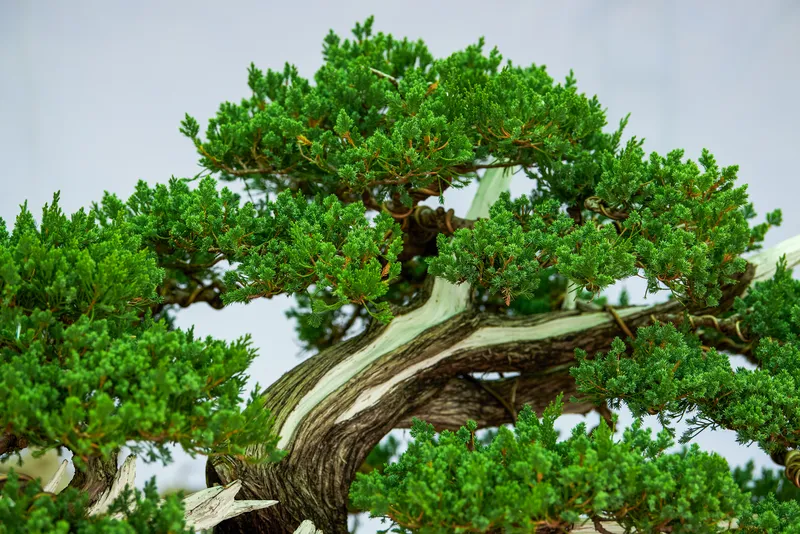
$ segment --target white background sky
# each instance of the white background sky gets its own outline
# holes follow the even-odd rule
[[[1,0],[0,7],[0,215],[11,225],[25,198],[36,215],[57,189],[66,213],[100,199],[106,189],[126,199],[139,179],[154,183],[198,173],[197,157],[190,142],[178,133],[179,123],[187,111],[204,126],[222,102],[248,97],[247,68],[252,60],[260,69],[281,69],[285,61],[297,65],[302,75],[311,77],[321,63],[321,43],[329,28],[346,37],[355,22],[376,14],[375,30],[425,40],[435,56],[443,56],[475,42],[480,35],[516,64],[544,64],[557,80],[574,68],[580,90],[601,99],[613,127],[628,111],[632,113],[627,133],[646,138],[645,150],[662,152],[683,147],[693,159],[707,146],[722,165],[740,164],[740,180],[750,184],[750,194],[760,215],[775,208],[784,209],[784,226],[768,233],[767,246],[800,233],[800,214],[795,207],[800,191],[796,160],[800,111],[797,95],[800,78],[800,5],[796,2],[625,2],[456,1],[240,2],[175,1],[159,2]],[[251,370],[254,381],[268,385],[299,362],[294,327],[283,315],[293,300],[282,297],[214,311],[202,304],[180,313],[180,326],[195,325],[197,333],[231,340],[250,333],[260,353]],[[171,466],[139,465],[139,485],[154,474],[163,488],[174,485],[195,488],[204,486],[204,459],[177,454]],[[771,463],[758,449],[737,446],[730,432],[705,433],[698,441],[704,448],[717,450],[737,466],[754,457],[760,466]],[[465,213],[473,188],[446,196],[447,206]],[[513,193],[525,193],[525,178],[513,183]],[[631,298],[641,303],[642,286],[637,284]]]

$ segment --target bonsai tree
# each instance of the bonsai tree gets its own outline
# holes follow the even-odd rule
[[[497,50],[485,53],[482,41],[444,59],[434,59],[424,44],[373,32],[371,17],[344,42],[332,32],[324,40],[322,66],[310,82],[288,63],[281,71],[248,69],[249,99],[223,104],[201,137],[199,123],[187,114],[180,131],[196,146],[204,172],[154,187],[142,182],[127,201],[109,194],[68,219],[53,201],[37,224],[25,206],[10,233],[0,232],[0,456],[29,447],[69,449],[76,469],[68,495],[41,495],[39,483],[10,475],[0,502],[0,519],[35,531],[34,520],[88,530],[102,520],[123,529],[174,531],[189,527],[191,497],[159,505],[152,485],[143,496],[123,492],[117,455],[123,445],[151,460],[169,461],[167,443],[207,456],[207,489],[236,487],[238,500],[264,502],[218,516],[218,532],[323,532],[346,533],[348,511],[364,510],[390,519],[399,532],[516,532],[626,529],[640,532],[791,531],[800,514],[788,484],[799,485],[800,286],[790,275],[800,258],[800,238],[757,253],[768,229],[781,223],[778,210],[759,223],[734,166],[721,167],[707,150],[694,162],[681,151],[647,155],[640,139],[622,140],[627,118],[610,132],[601,103],[579,92],[572,74],[559,84],[542,67],[505,64]],[[241,396],[254,351],[247,339],[228,344],[174,328],[171,319],[178,308],[205,303],[216,309],[282,294],[295,295],[297,335],[312,356],[245,403]],[[786,480],[731,469],[720,455],[693,446],[671,455],[664,450],[708,428],[730,428],[742,443],[756,443],[785,468]],[[608,305],[602,290],[633,275],[646,279],[648,292],[667,296],[650,306]],[[652,437],[639,421],[616,437],[613,410],[624,404],[637,416],[658,414],[665,430]],[[553,424],[561,414],[594,411],[604,418],[596,429],[579,425],[561,441]],[[466,214],[447,208],[447,191],[477,182],[477,192]],[[385,466],[395,442],[380,441],[395,428],[411,428],[412,443],[398,461]],[[529,178],[530,194],[513,199],[507,191],[513,174],[521,172]],[[728,355],[741,354],[758,366],[754,371],[732,368]],[[672,422],[690,412],[690,433],[676,437]],[[85,515],[119,494],[105,515]],[[240,183],[248,200],[224,187],[218,182]]]

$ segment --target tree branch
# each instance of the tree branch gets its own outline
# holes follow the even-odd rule
[[[20,439],[11,432],[0,433],[0,456],[21,450],[27,447],[27,441],[24,439]]]
[[[471,377],[454,378],[447,381],[436,394],[429,399],[427,403],[408,413],[395,424],[395,428],[411,428],[412,418],[421,419],[433,425],[437,431],[446,430],[458,430],[469,419],[475,420],[480,428],[495,427],[515,422],[516,414],[523,405],[528,404],[539,414],[560,392],[573,389],[573,380],[569,374],[569,365],[548,374],[527,374],[516,377],[497,380],[482,380]],[[591,403],[567,403],[563,413],[585,414],[596,408]]]

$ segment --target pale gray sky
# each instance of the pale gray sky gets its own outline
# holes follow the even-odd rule
[[[557,79],[574,69],[581,91],[599,96],[613,125],[628,112],[632,113],[627,133],[646,138],[645,149],[662,152],[683,147],[693,159],[707,146],[722,165],[739,164],[741,181],[751,184],[750,194],[760,214],[780,206],[784,211],[784,226],[769,233],[767,246],[800,232],[800,213],[794,207],[800,188],[795,160],[800,108],[797,97],[800,75],[800,4],[792,1],[738,2],[637,2],[447,1],[249,2],[161,1],[0,1],[0,158],[3,163],[0,214],[11,225],[24,199],[36,214],[57,189],[68,213],[99,199],[105,189],[127,198],[139,178],[154,183],[197,173],[197,157],[190,142],[178,133],[179,123],[186,111],[205,124],[221,103],[248,96],[247,68],[252,60],[260,69],[281,68],[286,61],[296,64],[303,75],[310,77],[321,64],[321,41],[331,27],[345,37],[355,22],[376,15],[375,29],[425,41],[437,57],[474,43],[480,35],[517,64],[543,63]],[[298,362],[293,325],[282,315],[292,301],[282,297],[216,312],[202,305],[180,313],[181,326],[195,325],[198,333],[231,340],[250,332],[261,353],[250,372],[257,382],[268,385]],[[180,453],[169,467],[140,465],[138,483],[155,474],[161,485],[203,486],[203,458],[192,461]],[[759,450],[738,447],[729,431],[704,435],[698,440],[704,448],[718,450],[736,465],[755,457],[760,465],[770,462]],[[448,206],[465,212],[471,189],[447,197]],[[513,192],[525,192],[525,181],[516,180]],[[641,302],[638,284],[633,301]]]

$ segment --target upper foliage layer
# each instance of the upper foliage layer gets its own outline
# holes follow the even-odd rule
[[[483,40],[445,58],[435,59],[421,41],[399,40],[372,29],[372,18],[354,28],[354,40],[343,40],[331,32],[323,44],[324,63],[310,82],[292,66],[264,72],[251,65],[247,82],[253,95],[237,104],[224,102],[200,139],[198,121],[187,115],[180,130],[192,140],[201,156],[200,164],[225,180],[243,179],[248,192],[294,191],[304,198],[334,194],[345,204],[363,202],[368,209],[385,210],[403,225],[402,243],[392,254],[419,248],[421,232],[409,233],[416,223],[410,214],[428,196],[442,196],[445,188],[463,186],[477,177],[478,170],[521,168],[533,179],[531,197],[504,199],[492,209],[491,218],[455,232],[439,232],[435,247],[424,248],[426,258],[406,258],[399,268],[389,256],[381,261],[394,275],[380,278],[375,272],[361,279],[362,287],[347,295],[306,265],[288,274],[298,283],[285,283],[274,267],[246,274],[250,284],[298,295],[299,306],[292,316],[303,316],[302,310],[337,312],[300,319],[300,330],[309,346],[326,347],[369,317],[341,306],[365,294],[373,315],[384,321],[390,318],[386,304],[401,304],[416,288],[387,292],[385,285],[413,281],[420,260],[430,274],[485,289],[497,303],[533,298],[543,270],[554,267],[556,273],[595,294],[616,281],[636,274],[647,278],[649,291],[668,289],[691,305],[715,306],[722,286],[745,267],[740,254],[758,247],[768,227],[780,224],[780,211],[769,214],[767,221],[751,228],[747,221],[755,216],[744,186],[735,187],[737,166],[720,168],[711,154],[704,150],[697,163],[685,159],[683,151],[646,155],[639,140],[621,141],[626,118],[615,132],[605,133],[606,115],[597,99],[578,92],[573,74],[559,84],[540,66],[519,67],[504,61],[497,49],[485,54]],[[362,236],[363,247],[386,248],[385,235],[377,230]],[[340,279],[348,253],[340,249],[326,276]],[[271,219],[272,204],[259,199],[255,204],[258,214]],[[311,227],[309,237],[325,243],[331,241],[323,231]],[[275,239],[290,246],[298,237],[277,235]],[[302,294],[307,288],[315,292],[312,299]],[[375,228],[389,229],[380,219]],[[359,214],[356,228],[365,228]]]
[[[56,195],[53,204],[44,208],[39,226],[24,206],[10,235],[0,223],[0,429],[41,450],[63,446],[71,449],[78,464],[93,456],[108,457],[126,443],[134,452],[145,451],[151,459],[170,459],[166,444],[178,443],[188,452],[244,454],[246,445],[259,440],[270,450],[275,444],[270,415],[252,400],[241,408],[241,394],[247,379],[245,371],[255,355],[247,337],[232,343],[196,339],[191,331],[170,330],[150,317],[148,305],[159,299],[156,290],[164,275],[152,253],[144,248],[141,231],[122,217],[107,218],[98,213],[79,211],[69,219],[61,212]]]
[[[224,103],[207,128],[205,142],[199,138],[199,123],[187,114],[180,131],[192,139],[202,157],[201,164],[229,179],[244,177],[251,189],[272,191],[289,188],[332,193],[345,188],[357,193],[370,190],[379,199],[396,192],[410,206],[410,190],[454,183],[478,168],[475,162],[488,158],[509,159],[526,167],[561,159],[583,141],[594,139],[606,121],[597,101],[578,94],[571,84],[557,86],[541,67],[501,67],[502,57],[495,49],[487,57],[483,53],[483,40],[443,60],[435,60],[421,41],[398,40],[382,33],[372,34],[372,18],[355,26],[353,41],[341,39],[331,31],[323,45],[324,64],[314,76],[315,85],[300,76],[296,68],[287,64],[282,71],[262,71],[251,65],[247,82],[253,95],[239,104]]]

